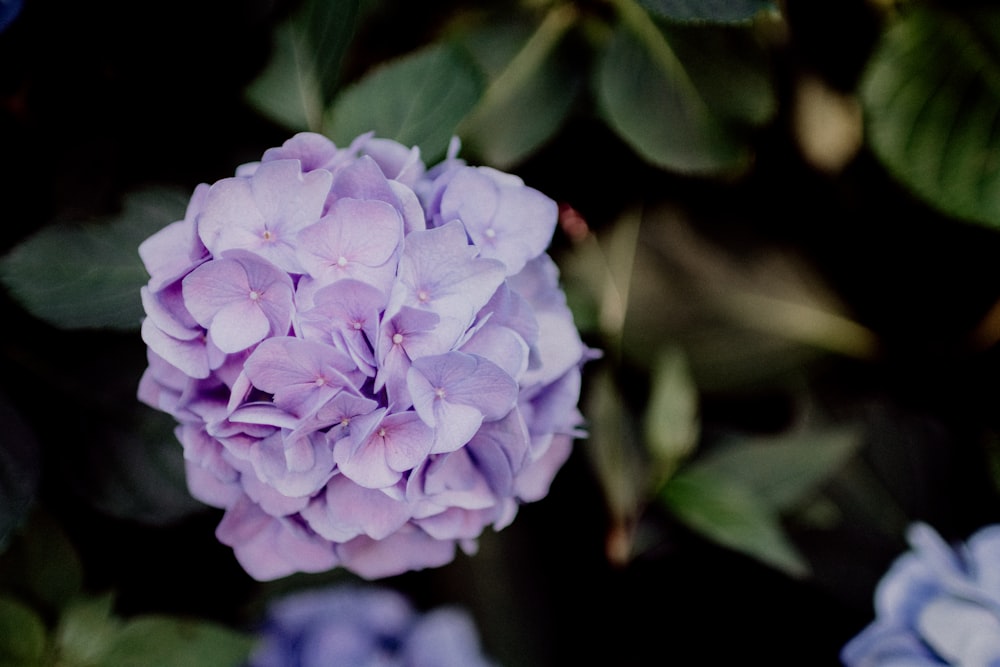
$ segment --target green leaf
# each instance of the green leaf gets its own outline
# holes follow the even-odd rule
[[[709,26],[682,26],[666,24],[659,27],[713,115],[728,125],[738,129],[758,127],[770,121],[776,114],[778,105],[771,60],[752,30],[741,27]],[[743,133],[738,132],[741,141]]]
[[[75,549],[59,523],[49,515],[36,509],[26,524],[16,535],[9,548],[0,559],[0,588],[14,592],[44,612],[55,615],[81,593],[83,578],[82,567]]]
[[[247,100],[262,114],[292,130],[320,131],[324,109],[332,100],[336,92],[343,58],[354,32],[358,11],[358,0],[306,0],[297,12],[275,29],[271,58],[265,68],[245,91]]]
[[[761,11],[776,9],[775,3],[769,0],[638,0],[641,5],[651,12],[672,20],[683,21],[721,23],[749,22]]]
[[[43,621],[35,611],[18,601],[8,597],[0,597],[0,665],[11,667],[33,667],[40,664],[46,648],[46,631]]]
[[[736,133],[716,116],[686,68],[668,42],[664,34],[640,9],[616,28],[597,65],[595,86],[599,112],[620,137],[647,161],[662,168],[691,173],[707,173],[737,170],[746,165],[749,159],[748,148]]]
[[[797,432],[777,438],[763,438],[751,439],[724,446],[692,464],[690,469],[721,479],[733,480],[751,491],[772,509],[779,512],[789,511],[806,498],[847,463],[858,450],[862,441],[858,430],[844,427],[835,429]]]
[[[55,225],[44,229],[25,240],[0,260],[0,281],[29,312],[57,327],[68,329],[93,329],[137,330],[143,316],[139,290],[149,279],[137,252],[138,244],[173,220],[182,219],[188,198],[173,189],[149,188],[128,194],[121,214],[101,223]]]
[[[358,135],[371,131],[380,137],[396,140],[408,146],[419,145],[424,161],[433,162],[443,155],[459,123],[479,101],[483,91],[483,83],[478,69],[466,52],[452,44],[434,44],[395,60],[380,65],[354,84],[345,88],[337,98],[328,116],[328,134],[337,144],[347,144]]]
[[[296,24],[302,26],[305,37],[314,66],[324,105],[330,103],[334,98],[341,72],[342,61],[353,36],[359,12],[359,0],[305,0]]]
[[[688,465],[666,483],[660,497],[675,515],[694,529],[725,546],[742,551],[793,576],[808,574],[808,566],[782,531],[780,519],[782,514],[796,508],[818,490],[819,486],[845,465],[862,443],[855,429],[839,428],[820,431],[806,431],[777,438],[749,440],[723,447]]]
[[[22,524],[34,501],[40,478],[41,466],[41,450],[33,433],[4,395],[0,392],[0,429],[4,435],[0,443],[0,554],[6,549],[14,531]]]
[[[96,663],[96,667],[225,667],[245,664],[253,643],[251,637],[214,623],[191,619],[184,619],[162,616],[143,616],[128,621],[116,635],[101,660]]]
[[[80,597],[67,606],[56,630],[56,642],[59,654],[64,664],[89,666],[99,664],[112,646],[121,623],[112,614],[113,599],[110,594],[97,597]]]
[[[675,346],[662,349],[653,364],[652,386],[644,420],[647,447],[658,470],[660,478],[665,480],[694,449],[699,436],[698,395],[687,364],[687,360],[682,350]]]
[[[477,155],[482,162],[501,169],[509,169],[535,151],[557,132],[577,99],[583,81],[580,70],[560,47],[566,32],[576,19],[576,9],[565,3],[553,9],[536,29],[522,21],[492,22],[463,36],[462,41],[489,78],[489,84],[481,101],[458,127],[465,151]]]
[[[785,535],[781,527],[779,516],[750,489],[729,477],[717,475],[707,470],[690,469],[679,472],[663,488],[661,498],[677,518],[706,537],[724,546],[753,557],[794,577],[804,577],[810,572],[809,565]]]
[[[995,129],[1000,120],[1000,9],[993,7],[951,11],[910,4],[888,28],[872,56],[861,83],[860,92],[865,115],[867,138],[874,152],[896,178],[929,203],[949,215],[995,226],[1000,225],[1000,138]]]

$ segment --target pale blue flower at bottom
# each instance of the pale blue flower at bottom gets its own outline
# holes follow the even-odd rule
[[[841,658],[846,667],[897,667],[929,665],[954,665],[964,667],[1000,667],[1000,524],[983,528],[963,543],[950,547],[929,525],[917,523],[910,527],[907,537],[912,549],[898,558],[879,582],[875,595],[876,619],[843,647]]]

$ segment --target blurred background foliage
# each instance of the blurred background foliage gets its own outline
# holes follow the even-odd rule
[[[0,664],[115,665],[142,654],[163,664],[236,664],[249,645],[246,633],[271,595],[344,577],[335,573],[257,585],[213,539],[217,516],[188,497],[170,419],[136,403],[135,388],[145,363],[138,289],[146,277],[134,248],[150,233],[181,216],[193,186],[223,177],[299,130],[320,131],[342,144],[365,130],[419,146],[428,164],[443,157],[452,136],[460,137],[464,159],[516,173],[560,203],[560,225],[551,249],[584,338],[604,356],[587,367],[582,404],[589,429],[545,500],[524,507],[512,527],[483,537],[479,555],[390,581],[423,605],[460,602],[474,611],[488,651],[506,665],[559,665],[583,658],[620,665],[675,659],[713,664],[752,655],[774,664],[835,664],[838,648],[870,619],[873,585],[903,546],[903,527],[919,518],[953,539],[1000,518],[997,345],[1000,334],[1000,132],[1000,10],[990,3],[871,0],[492,0],[483,2],[363,0],[173,2],[27,0],[0,35],[0,186],[5,206],[0,278],[5,319],[0,358]]]

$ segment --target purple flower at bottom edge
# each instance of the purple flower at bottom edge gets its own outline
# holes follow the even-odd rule
[[[930,526],[917,522],[908,529],[907,537],[912,549],[898,558],[879,583],[875,595],[876,619],[842,648],[841,659],[847,667],[879,667],[889,665],[950,665],[1000,667],[1000,524],[983,528],[964,543],[949,547]]]
[[[377,587],[342,586],[291,594],[271,604],[259,641],[250,658],[249,667],[326,667],[330,665],[341,667],[489,667],[495,664],[483,655],[475,625],[467,613],[455,607],[441,607],[422,613],[414,609],[403,595],[393,590]]]

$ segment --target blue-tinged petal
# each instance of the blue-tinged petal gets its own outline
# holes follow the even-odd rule
[[[1000,619],[995,612],[971,601],[948,597],[940,597],[931,601],[921,610],[917,623],[917,628],[924,639],[948,664],[961,665],[989,665],[1000,658]]]

